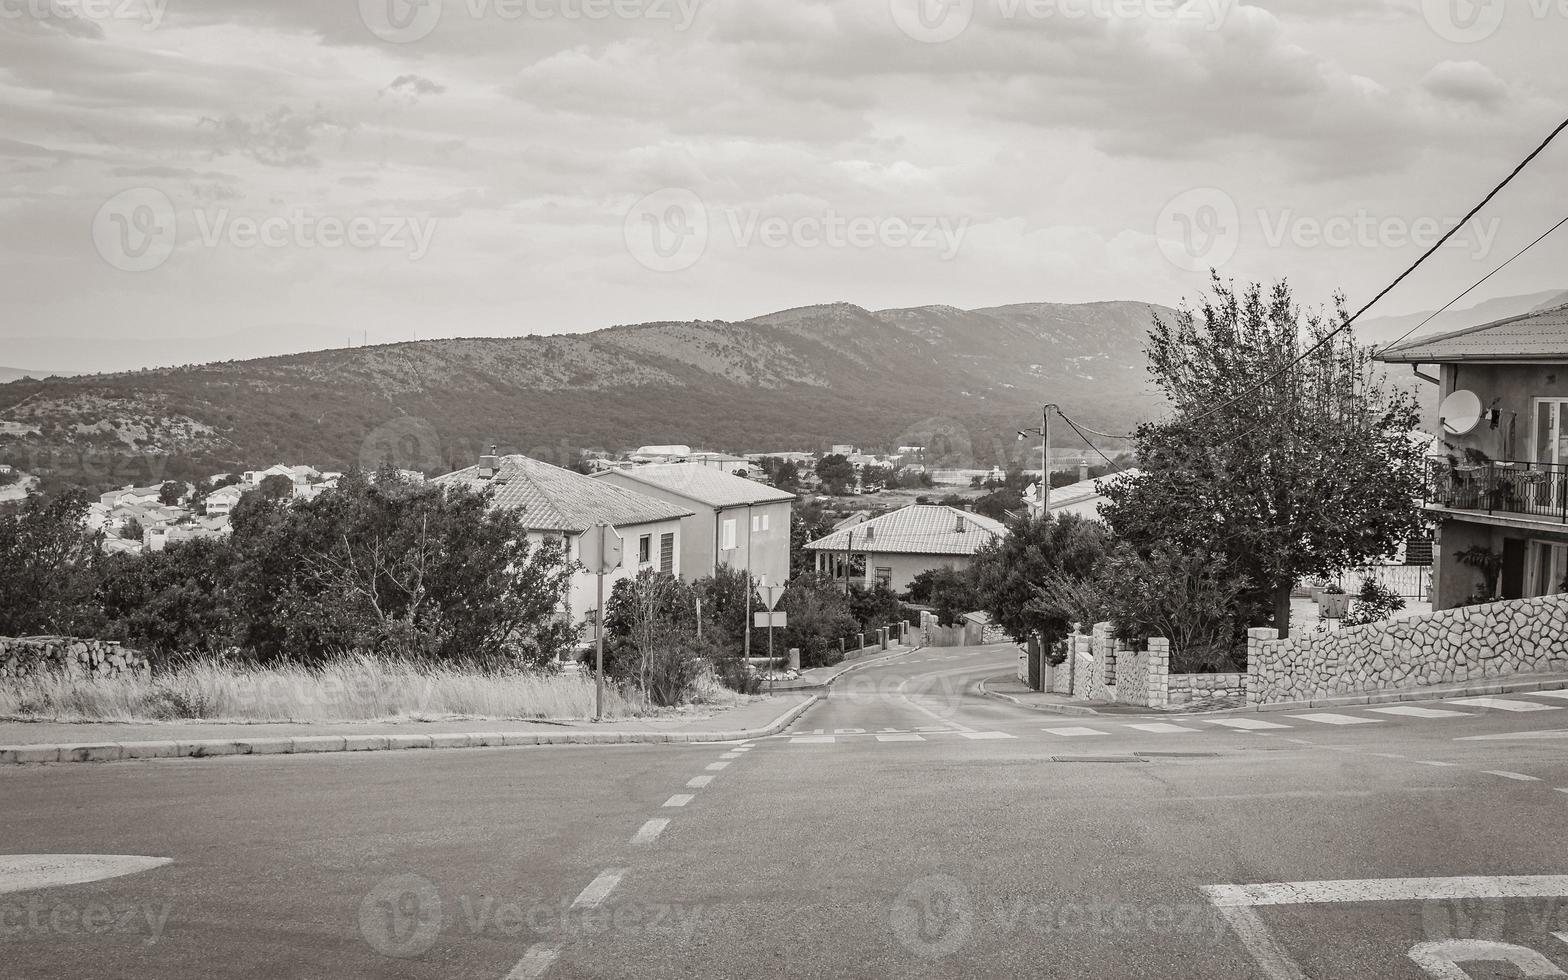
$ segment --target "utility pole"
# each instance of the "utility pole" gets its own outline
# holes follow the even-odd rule
[[[1050,491],[1049,464],[1049,412],[1056,406],[1048,404],[1042,408],[1042,515],[1048,518],[1050,514],[1050,506],[1049,495]]]

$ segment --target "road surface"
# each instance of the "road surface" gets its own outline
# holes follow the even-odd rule
[[[916,651],[847,676],[784,735],[738,744],[561,747],[179,760],[0,771],[0,812],[7,854],[139,854],[169,863],[93,882],[6,892],[0,871],[0,978],[240,978],[828,977],[1373,978],[1563,976],[1568,963],[1568,698],[1546,694],[1292,713],[1059,717],[979,697],[974,682],[1014,667],[1013,647]]]

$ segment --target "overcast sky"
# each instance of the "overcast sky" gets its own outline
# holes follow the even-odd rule
[[[1341,287],[1360,301],[1393,276],[1568,114],[1568,13],[1545,1],[1375,0],[1197,0],[1177,10],[1173,0],[409,0],[0,0],[0,365],[12,364],[5,338],[58,337],[63,360],[81,336],[116,340],[271,332],[297,346],[340,346],[349,333],[377,339],[577,331],[652,319],[735,318],[835,299],[872,307],[1130,299],[1173,303],[1201,288],[1209,263],[1242,280],[1289,276],[1315,302]],[[1566,214],[1567,136],[1448,249],[1379,310],[1400,313],[1440,305]],[[1476,294],[1482,297],[1568,286],[1568,228]]]

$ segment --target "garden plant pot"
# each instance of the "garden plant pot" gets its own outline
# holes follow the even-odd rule
[[[1348,613],[1352,596],[1348,594],[1332,594],[1324,593],[1320,599],[1320,617],[1326,619],[1343,619]]]

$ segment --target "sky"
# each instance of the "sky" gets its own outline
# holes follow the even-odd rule
[[[437,337],[574,332],[649,320],[734,319],[837,300],[872,308],[1131,299],[1172,304],[1201,295],[1211,266],[1241,282],[1289,277],[1303,302],[1326,303],[1340,289],[1357,305],[1398,274],[1568,115],[1567,0],[879,0],[0,0],[0,366],[66,368],[82,351],[186,337],[206,356],[246,356],[258,343],[300,349]],[[1568,134],[1374,312],[1401,314],[1444,304],[1567,214]],[[1473,298],[1568,288],[1568,228],[1516,261]]]

